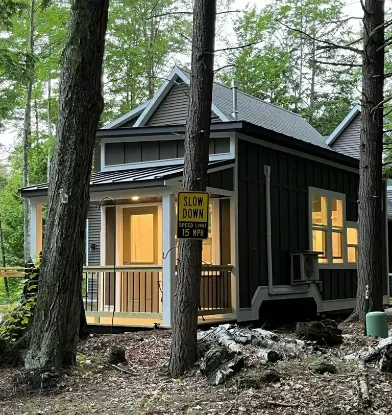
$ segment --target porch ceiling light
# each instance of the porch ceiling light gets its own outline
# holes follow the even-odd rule
[[[130,200],[137,201],[141,198],[138,196],[134,196],[130,198],[132,199]]]

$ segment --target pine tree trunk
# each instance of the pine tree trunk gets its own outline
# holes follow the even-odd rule
[[[186,129],[184,165],[184,190],[197,191],[205,191],[207,184],[207,174],[209,155],[209,138],[210,130],[213,76],[216,6],[216,0],[196,0],[194,6],[192,56],[189,107]],[[190,240],[180,239],[179,244],[179,254],[178,277],[174,310],[174,321],[169,369],[172,376],[176,377],[180,376],[196,362],[196,347],[198,308],[199,307],[202,258],[202,242],[198,240]]]
[[[26,368],[35,370],[49,367],[60,368],[76,364],[76,350],[83,308],[82,293],[82,275],[85,229],[89,199],[89,184],[96,130],[103,107],[101,92],[102,67],[109,0],[73,0],[67,44],[63,56],[63,67],[60,80],[59,114],[55,146],[51,171],[46,229],[36,310],[31,331],[31,340],[25,363]]]
[[[27,86],[25,108],[23,134],[23,165],[22,170],[23,176],[22,180],[23,180],[22,186],[27,187],[29,183],[29,163],[28,161],[30,145],[31,127],[31,106],[33,82],[33,76],[30,74]],[[31,258],[30,233],[30,202],[28,198],[24,198],[24,259],[26,263]],[[34,53],[35,16],[35,0],[31,0],[30,7],[30,23],[28,45],[28,52],[32,57]]]
[[[365,314],[365,286],[369,284],[370,292],[370,307],[369,311],[382,310],[383,288],[383,281],[385,277],[383,273],[383,262],[382,225],[383,221],[382,202],[383,191],[382,186],[383,104],[384,48],[380,47],[384,44],[384,2],[379,0],[365,0],[364,30],[364,43],[363,66],[361,127],[360,142],[360,173],[359,196],[359,245],[358,268],[358,283],[356,312],[360,320],[364,322]]]

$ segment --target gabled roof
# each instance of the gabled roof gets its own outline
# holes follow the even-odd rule
[[[139,116],[148,105],[150,101],[149,100],[135,108],[134,109],[115,120],[109,123],[102,127],[100,128],[103,129],[108,129],[119,128],[123,125],[135,118]]]
[[[356,105],[338,126],[327,139],[326,142],[327,145],[331,146],[336,140],[350,124],[355,117],[361,112],[361,107],[360,105]]]
[[[263,101],[238,90],[238,113],[237,120],[244,121],[284,135],[322,147],[329,148],[325,141],[324,137],[314,128],[300,115]],[[148,121],[165,97],[170,91],[173,85],[180,81],[190,86],[190,74],[178,67],[174,67],[171,72],[157,92],[151,100],[126,114],[122,117],[105,126],[104,129],[118,128],[133,118],[138,117],[133,126],[138,127],[145,126]],[[232,92],[231,88],[219,83],[214,82],[213,89],[213,100],[211,109],[222,122],[236,121],[231,115],[232,111]]]

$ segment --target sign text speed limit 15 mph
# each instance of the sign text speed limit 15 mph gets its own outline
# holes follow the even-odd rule
[[[205,192],[178,192],[178,203],[177,238],[194,239],[204,239],[208,238],[209,194]]]

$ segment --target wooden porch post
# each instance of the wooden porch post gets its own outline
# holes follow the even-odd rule
[[[38,202],[31,198],[31,231],[30,235],[31,241],[31,251],[30,253],[33,260],[35,263],[39,258],[39,254],[42,250],[42,234],[43,230],[42,223],[42,204]]]
[[[175,289],[176,280],[175,277],[176,253],[175,244],[176,246],[175,233],[176,218],[175,205],[175,194],[167,194],[162,197],[162,228],[163,241],[162,245],[163,251],[163,297],[162,320],[162,325],[165,327],[171,327],[173,323],[173,309]]]

